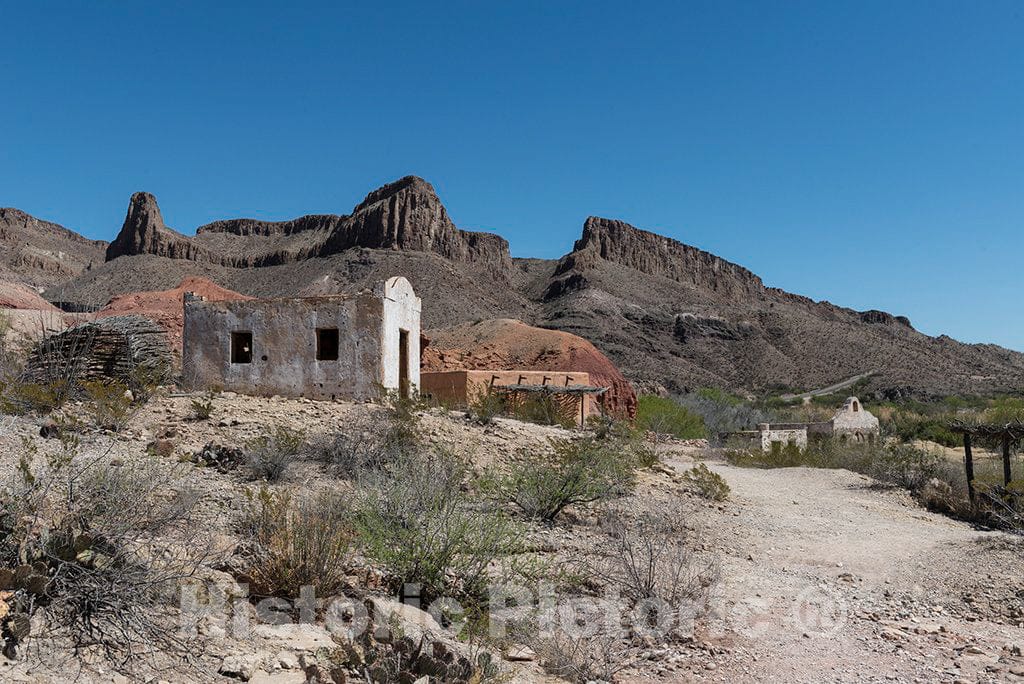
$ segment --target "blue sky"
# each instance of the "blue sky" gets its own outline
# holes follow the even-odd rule
[[[307,213],[347,213],[371,188],[410,173],[432,181],[459,227],[497,231],[510,240],[514,256],[557,257],[569,250],[588,214],[618,218],[700,247],[750,268],[772,286],[859,309],[877,308],[908,316],[921,331],[1024,349],[1024,314],[1016,265],[1024,241],[1024,2],[620,2],[276,3],[31,3],[0,0],[0,206],[14,206],[98,238],[112,239],[134,190],[156,193],[168,225],[187,233],[210,220],[238,216],[283,219]]]

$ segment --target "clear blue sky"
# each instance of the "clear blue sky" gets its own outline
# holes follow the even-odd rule
[[[371,188],[410,173],[432,181],[459,227],[501,232],[517,256],[557,257],[569,250],[588,214],[619,218],[706,249],[748,267],[774,286],[859,309],[876,308],[907,315],[924,332],[1024,349],[1024,316],[1018,267],[1024,248],[1024,2],[723,2],[689,3],[559,2],[219,3],[2,2],[0,6],[0,206],[14,206],[98,238],[113,238],[134,190],[155,192],[168,224],[186,233],[209,220],[238,216],[282,219],[313,212],[347,213]]]

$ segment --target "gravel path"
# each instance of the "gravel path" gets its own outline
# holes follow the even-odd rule
[[[715,681],[819,682],[824,681],[1020,681],[1014,671],[1024,674],[1024,662],[1014,652],[1014,644],[1024,643],[1024,631],[1013,618],[979,614],[963,599],[972,583],[985,580],[975,591],[979,595],[1006,589],[1007,596],[993,596],[992,604],[1015,603],[1020,610],[1024,591],[1015,594],[1024,570],[1017,540],[1002,534],[975,530],[970,526],[921,509],[903,492],[873,488],[869,479],[847,471],[794,468],[768,470],[736,468],[722,463],[709,463],[733,488],[727,513],[708,525],[722,554],[722,581],[713,600],[708,640],[725,647],[725,655],[702,676]],[[693,465],[691,459],[681,454],[669,457],[669,465],[680,471]]]

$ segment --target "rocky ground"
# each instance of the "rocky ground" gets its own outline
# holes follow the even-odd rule
[[[727,466],[708,449],[674,443],[661,445],[662,464],[641,474],[635,493],[620,505],[635,511],[667,511],[677,518],[695,563],[717,569],[706,611],[692,631],[678,630],[669,638],[634,644],[622,651],[626,666],[616,675],[620,681],[814,682],[827,681],[1016,681],[1024,678],[1024,565],[1018,538],[980,530],[921,509],[903,492],[873,488],[866,478],[849,472],[803,469],[757,470]],[[280,425],[303,430],[308,437],[354,426],[379,409],[373,405],[243,397],[227,393],[214,398],[211,418],[190,420],[192,396],[158,396],[137,413],[123,434],[84,433],[83,450],[116,464],[143,457],[148,445],[160,442],[159,457],[174,461],[194,454],[210,443],[238,446]],[[171,669],[152,677],[152,681],[214,681],[301,682],[323,648],[333,646],[330,633],[318,625],[261,625],[237,639],[229,625],[212,621],[202,624],[191,667],[163,663]],[[476,425],[459,413],[433,409],[420,415],[422,429],[431,442],[448,446],[470,459],[477,470],[548,448],[548,439],[572,436],[562,429],[499,419],[491,426]],[[561,566],[600,558],[611,546],[599,512],[577,509],[563,516],[555,526],[529,525],[529,542]],[[240,475],[187,464],[190,480],[208,496],[203,521],[225,549],[240,541],[232,524],[254,483]],[[8,419],[0,425],[0,472],[11,473],[26,438],[48,451],[57,441],[41,438],[38,421]],[[681,474],[703,459],[733,490],[727,502],[713,503],[696,496]],[[0,681],[65,681],[69,665],[36,667],[0,658]],[[320,463],[300,457],[279,487],[330,487],[338,479]],[[508,681],[548,681],[530,649],[517,649],[503,663]],[[351,580],[373,597],[374,574],[368,569]],[[232,577],[211,567],[207,577],[232,586]],[[405,611],[377,595],[383,610]],[[81,679],[117,680],[112,674],[93,674]],[[463,648],[448,634],[446,648]]]

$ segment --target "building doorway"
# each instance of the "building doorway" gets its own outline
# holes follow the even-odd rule
[[[400,328],[399,335],[399,392],[401,397],[406,398],[410,398],[409,363],[410,363],[409,344],[409,331]]]

